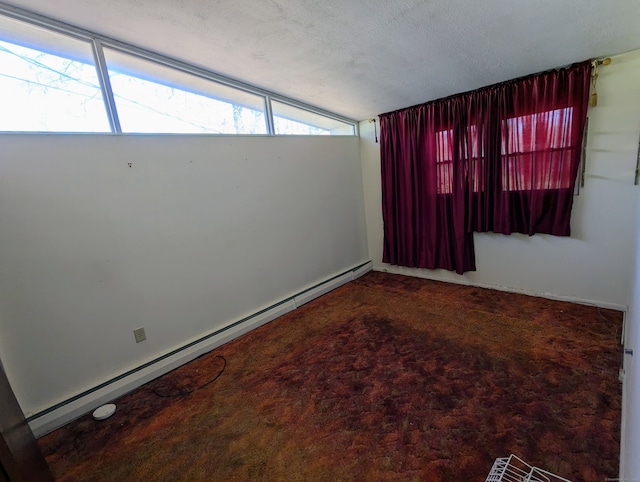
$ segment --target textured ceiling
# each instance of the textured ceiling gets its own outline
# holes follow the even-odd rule
[[[200,66],[216,72],[358,120],[378,114],[532,73],[592,58],[611,55],[640,48],[640,0],[488,0],[482,1],[464,0],[267,0],[263,1],[229,0],[20,0],[7,3]]]

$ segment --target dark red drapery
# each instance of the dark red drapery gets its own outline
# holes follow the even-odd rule
[[[590,62],[586,61],[568,68],[539,74],[386,114],[380,116],[380,136],[384,231],[383,262],[410,267],[449,269],[461,273],[475,269],[473,231],[483,232],[570,235],[570,217],[588,102],[590,79]]]

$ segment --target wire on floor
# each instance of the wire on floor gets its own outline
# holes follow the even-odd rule
[[[227,361],[224,357],[220,355],[216,355],[216,357],[222,359],[224,363],[223,367],[221,369],[216,376],[209,380],[204,384],[192,389],[183,389],[177,393],[162,393],[157,390],[155,384],[153,388],[153,392],[158,396],[164,398],[174,398],[188,395],[205,387],[209,385],[218,379],[222,374],[225,370],[227,365]]]

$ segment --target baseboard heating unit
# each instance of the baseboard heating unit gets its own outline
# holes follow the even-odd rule
[[[122,373],[116,374],[97,385],[90,387],[39,412],[26,417],[35,436],[39,437],[95,409],[184,364],[254,329],[275,319],[332,290],[369,272],[372,268],[372,261],[367,261],[334,275],[318,281],[313,285],[305,288],[298,292],[290,294],[285,299],[275,300],[272,304],[239,319],[230,319],[208,332],[170,348],[139,365],[130,368]]]

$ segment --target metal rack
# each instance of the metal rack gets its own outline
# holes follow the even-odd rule
[[[494,463],[492,469],[484,482],[571,482],[569,480],[528,464],[518,457],[512,454],[507,458],[497,458]]]

